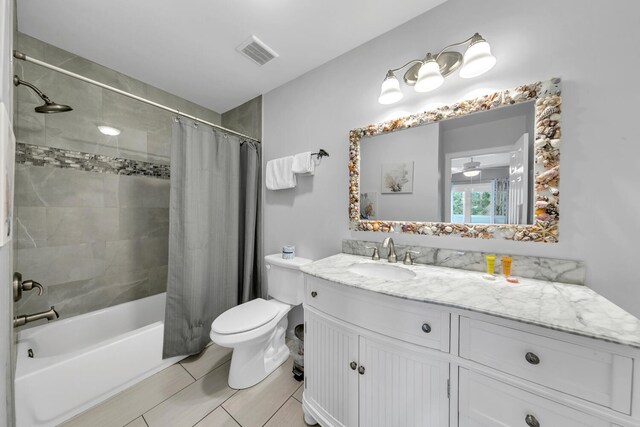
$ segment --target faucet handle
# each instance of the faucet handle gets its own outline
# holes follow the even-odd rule
[[[381,259],[380,258],[378,248],[375,246],[367,246],[364,248],[369,249],[373,249],[373,253],[371,257],[371,259],[376,261]]]
[[[35,281],[31,280],[27,280],[22,282],[22,287],[23,291],[28,291],[33,289],[34,287],[38,289],[38,296],[40,296],[43,294],[44,290],[43,286],[39,283]]]
[[[411,254],[415,254],[416,255],[421,253],[419,251],[407,250],[405,254],[404,260],[403,263],[407,265],[413,265],[413,259],[411,255]]]
[[[13,276],[12,284],[13,292],[13,297],[14,303],[21,299],[23,291],[27,291],[32,290],[35,286],[38,290],[38,296],[42,295],[44,290],[43,286],[39,283],[32,280],[23,281],[21,273],[15,272]]]

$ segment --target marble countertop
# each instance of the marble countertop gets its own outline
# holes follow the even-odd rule
[[[408,280],[392,281],[364,276],[348,271],[348,267],[356,263],[375,263],[388,264],[386,260],[372,261],[367,257],[345,254],[337,254],[300,267],[302,271],[310,275],[345,285],[402,298],[448,306],[493,315],[588,337],[640,348],[640,320],[587,287],[525,278],[519,278],[519,283],[511,284],[501,277],[494,281],[483,280],[482,273],[451,268],[421,265],[404,266],[401,262],[393,265],[415,271],[416,277]]]

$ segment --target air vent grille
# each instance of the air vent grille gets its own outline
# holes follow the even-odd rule
[[[252,36],[236,48],[236,50],[259,65],[263,65],[275,58],[279,56],[274,50],[270,48],[255,36]]]

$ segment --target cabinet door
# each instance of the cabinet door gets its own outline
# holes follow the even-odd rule
[[[373,427],[447,427],[449,422],[449,404],[448,393],[449,363],[432,352],[393,340],[360,336],[360,372],[360,383],[359,412],[360,426]]]
[[[317,312],[310,308],[305,308],[305,321],[306,327],[305,344],[305,386],[304,397],[332,426],[356,427],[358,423],[358,376],[357,369],[352,369],[351,362],[357,365],[358,357],[358,335],[347,326]]]

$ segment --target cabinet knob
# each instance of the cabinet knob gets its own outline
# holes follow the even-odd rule
[[[535,354],[531,352],[527,352],[525,356],[525,360],[529,363],[533,365],[538,365],[540,362],[540,358]]]
[[[526,424],[530,427],[540,427],[540,424],[536,417],[530,414],[527,414],[525,418],[525,420]]]
[[[352,370],[356,370],[357,366],[357,363],[354,361],[350,362],[350,365],[349,365]]]
[[[365,372],[365,367],[363,366],[359,366],[358,371],[360,375],[363,375]]]
[[[317,295],[317,292],[316,291],[312,291],[311,294],[311,295],[314,299]]]
[[[428,323],[424,323],[422,326],[422,331],[425,333],[430,333],[432,329],[431,330],[431,326]]]

